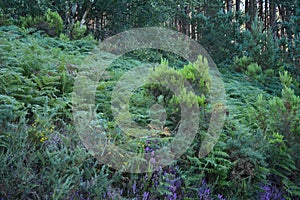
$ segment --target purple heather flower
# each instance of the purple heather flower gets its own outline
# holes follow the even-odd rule
[[[210,190],[207,185],[204,179],[202,182],[202,184],[199,189],[198,191],[199,199],[204,200],[209,199],[210,194]]]
[[[155,162],[155,158],[150,158],[150,163],[154,165],[156,161]]]
[[[151,155],[154,157],[155,152],[153,151],[151,151]]]
[[[147,146],[145,149],[146,154],[147,153],[151,151],[151,149]]]
[[[275,186],[271,186],[265,185],[260,189],[263,189],[263,192],[260,193],[260,200],[284,200],[284,196],[283,198],[281,191]]]
[[[223,195],[219,194],[218,195],[218,199],[221,200],[225,200],[227,199],[223,198]]]
[[[159,185],[157,179],[155,182],[155,187],[157,187]]]
[[[173,198],[175,200],[177,199],[177,195],[174,191]]]
[[[143,196],[143,200],[148,200],[149,194],[149,192],[144,192]]]
[[[133,194],[136,194],[136,181],[134,181],[134,184],[132,186]]]

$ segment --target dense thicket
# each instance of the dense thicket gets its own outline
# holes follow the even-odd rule
[[[300,2],[296,0],[192,0],[178,1],[174,0],[154,1],[119,0],[115,1],[95,0],[13,0],[0,2],[0,189],[0,199],[206,199],[300,199],[300,193],[300,59]],[[140,174],[120,172],[98,162],[83,146],[72,122],[72,96],[74,79],[80,70],[85,58],[91,54],[98,41],[128,29],[148,26],[159,26],[179,31],[198,41],[212,56],[221,71],[226,91],[227,105],[227,118],[221,135],[213,150],[205,157],[199,159],[198,152],[207,130],[212,110],[208,95],[210,80],[208,73],[208,64],[202,59],[190,64],[177,55],[159,50],[138,50],[127,54],[114,61],[105,74],[105,78],[98,83],[96,93],[97,116],[105,128],[107,136],[111,142],[125,149],[136,152],[154,152],[171,141],[181,120],[179,103],[201,107],[199,130],[192,144],[177,161],[158,171]],[[147,112],[152,105],[159,104],[165,107],[166,121],[163,127],[150,127],[149,134],[159,135],[154,140],[135,138],[123,132],[115,123],[110,104],[113,90],[122,75],[143,63],[156,64],[152,73],[153,77],[165,77],[162,82],[177,83],[176,76],[186,78],[199,93],[195,95],[183,94],[175,97],[172,92],[158,85],[146,85],[134,91],[129,103],[131,118],[142,127],[149,127],[151,113]]]
[[[234,57],[248,56],[260,65],[264,70],[282,68],[290,71],[299,83],[299,76],[299,40],[300,6],[297,0],[287,0],[281,1],[269,0],[247,0],[243,1],[237,0],[189,1],[191,0],[179,1],[170,0],[164,1],[129,1],[71,0],[54,0],[50,1],[42,0],[15,0],[0,2],[0,24],[18,23],[25,27],[34,27],[45,31],[52,36],[63,33],[72,39],[79,39],[85,34],[91,33],[98,39],[102,40],[117,33],[136,27],[155,26],[161,26],[177,30],[199,41],[212,55],[217,63],[231,63]],[[48,9],[59,14],[62,21],[60,21],[55,13],[45,18]],[[294,85],[299,90],[299,84]]]

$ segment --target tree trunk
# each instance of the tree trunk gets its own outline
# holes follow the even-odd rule
[[[274,23],[276,19],[276,11],[275,0],[270,0],[270,5],[269,3],[270,8],[269,6],[270,18],[268,19],[270,19],[269,23],[271,28],[272,27],[274,26]],[[283,18],[284,18],[284,16],[282,16]],[[285,19],[283,19],[281,19],[283,20]]]
[[[245,14],[249,16],[250,16],[250,11],[249,0],[245,0]],[[250,30],[251,26],[251,20],[250,20],[246,22],[246,29]]]
[[[269,28],[270,26],[268,21],[269,11],[269,5],[268,7],[269,3],[269,0],[265,0],[265,6],[264,4],[265,9],[264,22],[266,28]]]
[[[261,19],[264,19],[264,9],[263,0],[259,0],[259,13],[258,14]]]
[[[255,0],[250,0],[250,13],[251,23],[253,21],[257,13],[257,1]]]
[[[240,0],[236,0],[236,12],[239,12],[240,10],[241,1]]]
[[[227,12],[232,12],[233,0],[226,0]]]
[[[257,11],[257,4],[256,0],[246,0],[245,3],[245,9],[246,15],[247,13],[250,18],[250,19],[246,24],[246,28],[249,30],[251,30],[251,25],[256,15]]]
[[[85,11],[80,23],[80,28],[82,28],[85,23],[86,19],[87,16],[90,10],[90,6],[89,9],[88,7],[86,11]]]

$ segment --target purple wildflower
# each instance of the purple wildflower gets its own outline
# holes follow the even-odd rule
[[[218,199],[221,200],[225,200],[227,199],[223,198],[223,195],[219,194],[218,195]]]
[[[210,195],[210,190],[208,186],[207,185],[205,179],[204,181],[203,179],[202,184],[199,188],[198,191],[199,199],[202,200],[202,199],[204,200],[209,199]]]
[[[263,191],[264,192],[260,193],[260,200],[284,200],[284,196],[283,198],[281,191],[275,186],[271,186],[265,185],[260,189],[263,189]]]
[[[155,151],[151,151],[151,154],[154,158]]]
[[[150,163],[154,165],[156,162],[155,158],[150,158]]]
[[[144,192],[143,196],[143,200],[148,200],[149,194],[149,192]]]
[[[133,194],[136,194],[136,181],[134,181],[134,184],[132,186]]]

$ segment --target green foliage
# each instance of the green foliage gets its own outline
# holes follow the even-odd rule
[[[14,24],[13,23],[11,19],[6,14],[5,15],[1,9],[0,10],[0,26],[6,26]]]
[[[63,21],[61,17],[58,13],[59,12],[53,12],[50,10],[48,10],[46,14],[46,21],[49,27],[49,29],[55,30],[54,31],[54,35],[56,36],[60,35],[61,31],[62,33],[63,27]]]
[[[250,109],[250,121],[255,122],[254,126],[264,132],[267,143],[264,149],[266,159],[268,163],[268,167],[270,168],[270,176],[272,181],[276,182],[281,181],[286,192],[286,195],[290,197],[299,196],[299,185],[296,181],[298,176],[292,178],[294,174],[298,174],[298,161],[299,155],[294,153],[299,150],[298,139],[299,141],[299,127],[300,119],[299,114],[300,102],[300,98],[294,94],[293,90],[289,88],[292,82],[291,76],[285,71],[284,73],[280,73],[280,79],[284,87],[282,90],[281,97],[276,97],[266,100],[263,95],[259,95],[255,103],[253,108]]]
[[[171,68],[166,60],[162,59],[161,64],[155,68],[155,71],[151,72],[149,76],[150,82],[155,82],[159,81],[160,85],[151,85],[148,87],[149,91],[154,97],[155,99],[159,99],[159,97],[163,97],[163,106],[170,105],[172,107],[167,109],[167,113],[171,114],[168,119],[172,118],[179,120],[180,116],[179,104],[191,108],[196,106],[205,107],[205,101],[211,82],[211,80],[208,71],[209,69],[208,64],[206,59],[201,56],[200,55],[196,62],[186,65],[181,69],[177,69]],[[187,81],[192,85],[187,85],[186,82]],[[177,90],[177,94],[173,93]],[[175,124],[176,124],[180,121],[176,121]]]
[[[247,65],[247,69],[245,73],[249,76],[255,77],[256,76],[261,74],[262,72],[262,70],[260,66],[256,63],[251,63],[248,67]]]
[[[81,26],[79,21],[77,21],[73,26],[71,30],[70,36],[72,40],[73,39],[76,40],[81,39],[83,38],[85,33],[87,29],[87,27],[85,25]]]
[[[17,19],[22,16],[29,16],[29,15],[33,16],[33,17],[42,15],[46,12],[48,8],[51,3],[50,1],[42,0],[14,0],[10,1],[1,1],[0,4],[0,10],[2,10],[4,14],[5,14],[12,18]]]
[[[275,42],[271,32],[270,30],[263,30],[264,28],[262,22],[256,17],[254,21],[252,23],[252,28],[251,32],[247,30],[243,32],[241,38],[243,38],[239,45],[239,49],[241,50],[243,56],[245,56],[249,57],[256,63],[260,66],[261,66],[263,70],[270,69],[278,69],[280,65],[280,63],[276,62],[278,57],[278,48]]]
[[[184,66],[180,71],[184,78],[188,80],[192,85],[195,90],[196,93],[199,94],[207,95],[209,91],[209,87],[211,86],[211,81],[212,81],[209,74],[209,68],[208,64],[207,59],[202,57],[203,56],[199,56],[195,63],[191,63],[187,65]]]
[[[192,15],[191,24],[196,25],[197,35],[197,39],[202,46],[208,51],[214,60],[218,64],[225,64],[227,65],[231,63],[233,58],[237,56],[241,56],[240,41],[243,37],[240,31],[241,26],[245,23],[246,19],[241,13],[228,12],[224,14],[223,10],[224,2],[219,0],[209,1],[210,2],[199,1],[196,4],[194,9],[196,9],[192,11]]]
[[[55,37],[53,36],[58,36],[62,33],[63,29],[63,21],[59,14],[56,12],[52,12],[51,10],[47,10],[47,11],[44,15],[33,17],[31,15],[23,17],[23,16],[20,17],[19,22],[21,27],[26,28],[35,28],[43,31],[50,36]]]
[[[288,61],[284,58],[277,62],[277,48],[269,31],[263,31],[260,22],[254,21],[252,32],[244,31],[240,34],[238,28],[243,21],[242,17],[218,12],[222,5],[220,0],[208,2],[210,7],[199,12],[204,6],[203,2],[192,1],[174,2],[170,1],[158,2],[150,1],[141,7],[139,2],[94,2],[78,0],[65,2],[60,5],[55,1],[51,8],[56,7],[67,22],[69,18],[62,11],[71,9],[74,5],[78,6],[76,12],[77,21],[90,5],[91,9],[89,15],[94,16],[107,10],[107,26],[101,27],[101,31],[112,34],[132,27],[162,24],[170,15],[184,18],[198,24],[199,41],[208,46],[208,50],[216,57],[219,63],[227,64],[235,56],[233,66],[234,72],[223,70],[228,103],[226,124],[220,137],[212,152],[202,159],[197,154],[208,129],[211,113],[208,95],[212,82],[209,75],[209,67],[206,59],[200,56],[196,62],[186,64],[185,60],[173,54],[169,54],[160,50],[137,50],[117,59],[104,74],[97,87],[96,97],[97,117],[107,132],[108,140],[124,150],[143,153],[150,148],[155,151],[163,147],[175,138],[174,134],[181,120],[180,103],[192,108],[197,104],[200,108],[200,117],[199,130],[191,146],[177,161],[158,171],[141,174],[134,174],[118,172],[100,164],[87,153],[73,127],[71,111],[71,96],[73,89],[73,80],[83,59],[90,53],[97,43],[91,36],[83,37],[88,31],[86,26],[80,27],[79,21],[73,25],[72,40],[62,33],[63,25],[62,20],[57,12],[49,11],[40,13],[31,13],[29,8],[23,10],[25,16],[15,9],[10,2],[1,2],[0,7],[6,5],[17,17],[23,29],[13,26],[0,26],[0,158],[0,180],[0,198],[29,199],[142,199],[144,194],[149,192],[149,199],[171,199],[175,191],[178,199],[199,199],[199,189],[209,187],[212,194],[211,199],[218,199],[217,194],[222,193],[228,199],[259,199],[257,193],[260,185],[270,183],[276,185],[284,194],[286,199],[299,199],[300,187],[299,183],[300,175],[300,134],[300,98],[294,90],[297,86],[297,80],[285,71],[278,73],[279,66],[283,66],[293,72],[296,61]],[[130,99],[129,108],[131,119],[143,128],[148,127],[145,131],[135,130],[131,133],[126,133],[115,123],[110,104],[112,92],[118,81],[127,71],[132,70],[146,62],[161,62],[157,65],[150,63],[149,80],[158,80],[158,84],[148,84],[136,89]],[[199,4],[199,10],[193,10],[191,19],[183,12],[177,10],[190,3]],[[31,28],[43,30],[48,34],[59,38],[43,37],[40,32]],[[297,48],[291,43],[289,49],[294,53],[290,56],[297,56]],[[6,20],[12,16],[5,10],[1,16]],[[134,165],[136,157],[128,160],[129,166]],[[164,109],[152,109],[154,105],[161,105]],[[18,1],[16,7],[23,2],[25,6],[30,2]],[[116,9],[120,10],[117,15],[110,14]],[[280,90],[281,94],[272,96],[275,92]],[[152,116],[158,116],[156,121],[151,120]],[[277,82],[282,82],[282,87],[276,86]],[[171,89],[179,91],[176,96]],[[295,45],[297,42],[297,35],[295,31]],[[44,0],[35,7],[43,5]],[[140,13],[145,13],[140,19]],[[129,80],[125,85],[131,85]]]
[[[240,58],[236,57],[234,59],[233,69],[238,72],[245,72],[250,64],[252,63],[252,59],[246,56],[244,56]]]
[[[68,138],[68,144],[63,141],[63,137],[58,133],[52,133],[39,149],[28,140],[29,136],[25,130],[28,128],[25,124],[23,117],[20,121],[15,123],[17,128],[6,130],[7,137],[3,137],[3,129],[1,130],[0,145],[1,164],[0,175],[2,181],[0,193],[1,198],[26,199],[42,198],[46,199],[73,198],[79,195],[83,198],[93,198],[103,196],[109,184],[107,173],[107,168],[101,166],[95,162],[78,142],[78,138]]]
[[[28,16],[24,17],[21,16],[19,20],[20,24],[21,27],[23,28],[27,28],[37,26],[35,25],[40,24],[44,22],[44,19],[41,17],[37,17],[33,18],[32,16]]]

